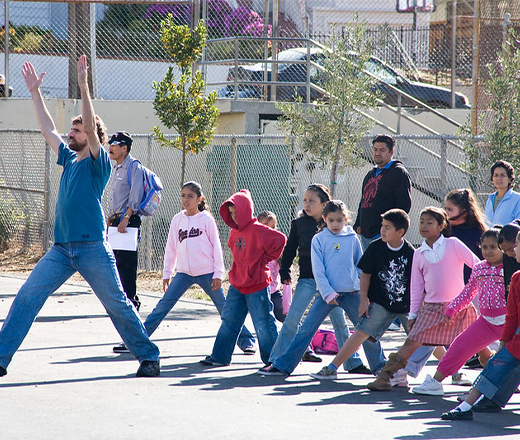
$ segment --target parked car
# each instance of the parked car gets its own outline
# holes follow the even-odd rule
[[[390,105],[396,106],[398,101],[398,93],[386,85],[391,85],[431,107],[438,108],[451,108],[451,91],[446,88],[410,80],[401,75],[386,63],[375,57],[371,57],[363,68],[378,77],[380,81],[376,87],[383,95],[384,102]],[[267,70],[267,81],[271,81],[271,76],[273,63],[260,62],[252,65],[242,65],[237,67],[236,72],[234,67],[229,70],[227,80],[234,83],[237,74],[238,92],[237,98],[262,98],[264,88],[263,84],[244,84],[243,82],[263,81],[264,74]],[[307,78],[307,48],[294,48],[283,51],[278,54],[278,61],[288,61],[278,63],[278,82],[288,82],[305,83]],[[306,87],[302,85],[278,85],[276,95],[276,99],[280,101],[290,101],[295,99],[295,88],[297,95],[306,99]],[[235,98],[235,87],[233,83],[219,90],[218,96],[224,98]],[[467,97],[461,93],[457,92],[455,102],[456,108],[469,109],[470,105]],[[314,48],[310,52],[310,60],[321,65],[325,56],[320,49]],[[318,84],[318,68],[310,65],[310,78],[312,83]],[[418,104],[407,98],[403,97],[401,105],[408,107],[417,107]],[[311,88],[310,100],[314,100],[322,96],[318,90]],[[270,86],[267,87],[268,100],[270,100]],[[301,63],[293,63],[297,60]]]
[[[0,74],[0,98],[3,97],[5,97],[5,76],[2,74]],[[9,87],[9,96],[12,96],[13,91],[13,87]]]

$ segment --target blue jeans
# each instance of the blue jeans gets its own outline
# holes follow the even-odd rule
[[[291,374],[299,363],[304,353],[306,348],[319,326],[332,309],[341,307],[355,326],[358,322],[358,312],[360,301],[360,297],[359,292],[349,292],[347,293],[340,293],[336,300],[340,306],[327,304],[320,295],[314,301],[302,325],[290,345],[286,353],[274,360],[273,365],[278,369],[286,374]],[[372,372],[376,373],[383,367],[386,361],[380,343],[376,342],[364,341],[363,347]]]
[[[417,378],[422,369],[426,364],[433,353],[436,347],[434,346],[426,346],[422,345],[414,352],[408,361],[407,365],[405,369],[410,376]]]
[[[272,362],[279,357],[286,353],[299,328],[304,314],[312,300],[316,296],[317,288],[314,278],[304,278],[299,280],[296,286],[291,305],[272,351],[269,361]],[[337,341],[340,348],[348,338],[350,334],[343,310],[339,308],[332,308],[329,315],[334,329]],[[362,360],[356,351],[344,364],[344,369],[348,371],[358,367],[362,365]]]
[[[520,381],[520,359],[514,357],[504,346],[496,355],[491,358],[473,384],[474,388],[481,392],[486,397],[494,401],[501,406],[505,406]],[[509,392],[515,382],[517,383],[511,393]],[[507,387],[501,392],[504,386]]]
[[[502,380],[499,388],[496,392],[491,399],[494,402],[499,406],[504,407],[513,395],[517,389],[520,384],[520,364],[513,368]]]
[[[273,346],[277,337],[277,329],[273,312],[273,306],[269,297],[268,288],[265,288],[253,293],[247,294],[240,293],[234,286],[230,285],[223,310],[221,314],[222,322],[216,337],[211,356],[211,358],[217,362],[225,364],[230,364],[235,344],[248,312],[250,313],[257,336],[259,349],[262,361],[267,363]]]
[[[181,297],[191,286],[195,284],[199,285],[212,300],[220,315],[225,303],[225,298],[223,289],[213,290],[211,285],[213,278],[213,273],[206,274],[198,276],[193,276],[183,273],[176,273],[169,285],[165,293],[152,312],[146,319],[144,325],[150,337],[152,334]],[[238,345],[241,350],[252,346],[256,343],[254,338],[247,328],[243,326],[238,339]]]
[[[49,296],[77,271],[84,277],[102,303],[117,330],[130,351],[139,360],[159,360],[159,351],[156,345],[151,342],[135,308],[124,292],[118,274],[114,255],[106,242],[75,242],[62,244],[54,244],[47,254],[40,260],[16,296],[0,332],[0,365],[6,368],[27,334],[35,318]]]

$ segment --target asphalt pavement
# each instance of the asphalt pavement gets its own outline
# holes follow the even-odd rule
[[[445,397],[413,395],[407,388],[397,388],[390,392],[369,392],[365,386],[374,377],[341,372],[337,381],[318,382],[307,375],[318,370],[333,357],[325,356],[322,364],[301,363],[290,377],[263,377],[255,373],[262,364],[258,353],[252,356],[245,355],[236,349],[231,366],[215,368],[204,367],[197,362],[210,353],[221,320],[213,305],[205,301],[181,299],[152,337],[161,350],[161,376],[157,378],[135,378],[138,362],[129,354],[113,354],[112,347],[121,341],[101,304],[85,283],[67,283],[49,298],[9,367],[7,375],[0,378],[0,439],[328,439],[382,440],[387,439],[471,439],[475,438],[520,439],[520,394],[515,394],[504,411],[493,414],[476,414],[473,421],[446,422],[440,420],[440,414],[456,406],[456,397],[469,388],[451,385],[450,380],[445,380]],[[8,275],[0,275],[0,323],[4,321],[16,293],[25,279]],[[141,317],[146,318],[160,298],[158,293],[139,292],[142,302]],[[402,332],[387,332],[382,342],[387,355],[405,340]],[[436,361],[431,360],[418,379],[408,378],[411,385],[421,384],[426,373],[434,374]],[[474,380],[480,371],[463,368],[464,372]]]

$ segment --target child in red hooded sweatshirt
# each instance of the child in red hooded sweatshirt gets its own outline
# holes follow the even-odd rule
[[[254,210],[253,202],[249,190],[243,190],[234,194],[221,205],[220,214],[225,223],[231,228],[228,244],[233,256],[233,261],[229,276],[230,285],[223,310],[221,314],[222,322],[213,347],[212,354],[199,363],[210,366],[222,366],[230,364],[235,344],[248,312],[250,313],[257,336],[262,362],[267,363],[272,347],[277,339],[277,330],[268,288],[270,281],[268,263],[279,258],[285,245],[286,239],[282,233],[258,222],[253,214]]]

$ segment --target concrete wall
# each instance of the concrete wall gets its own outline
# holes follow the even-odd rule
[[[152,101],[112,101],[96,100],[94,103],[95,111],[106,123],[109,132],[120,130],[125,130],[133,133],[148,134],[155,124],[160,126],[160,122],[154,113]],[[0,98],[0,129],[39,129],[33,108],[32,101],[28,99],[10,99]],[[72,117],[81,113],[81,101],[75,100],[53,99],[46,99],[45,101],[50,113],[54,120],[59,131],[63,133],[68,133],[70,126],[70,121]],[[231,113],[231,106],[229,102],[218,103],[221,113],[219,120],[219,125],[216,130],[217,135],[230,133],[237,134],[246,133],[246,112]],[[167,133],[175,133],[175,130],[163,130]]]
[[[273,119],[280,114],[273,103],[253,101],[249,102],[224,99],[218,99],[217,104],[221,113],[216,130],[216,134],[259,134],[261,130],[261,121],[267,134],[279,134],[274,122],[269,123],[269,119]],[[160,122],[155,115],[151,101],[115,101],[95,100],[94,105],[96,111],[106,123],[109,131],[126,130],[132,133],[146,134],[156,125],[160,126]],[[38,129],[38,125],[35,117],[31,100],[27,99],[10,99],[0,98],[0,129]],[[68,133],[71,117],[81,113],[81,102],[76,100],[60,99],[45,99],[46,103],[59,131],[63,133]],[[441,134],[456,134],[456,127],[451,125],[427,112],[423,112],[419,110],[409,110],[405,112],[421,122],[428,125]],[[371,115],[391,127],[396,127],[398,117],[387,109],[380,108],[373,111]],[[468,119],[469,110],[442,110],[442,113],[464,125]],[[427,134],[427,132],[412,124],[403,118],[401,122],[401,134]],[[382,127],[376,126],[373,131],[378,132],[385,131]],[[172,130],[165,130],[166,133],[176,133]]]

